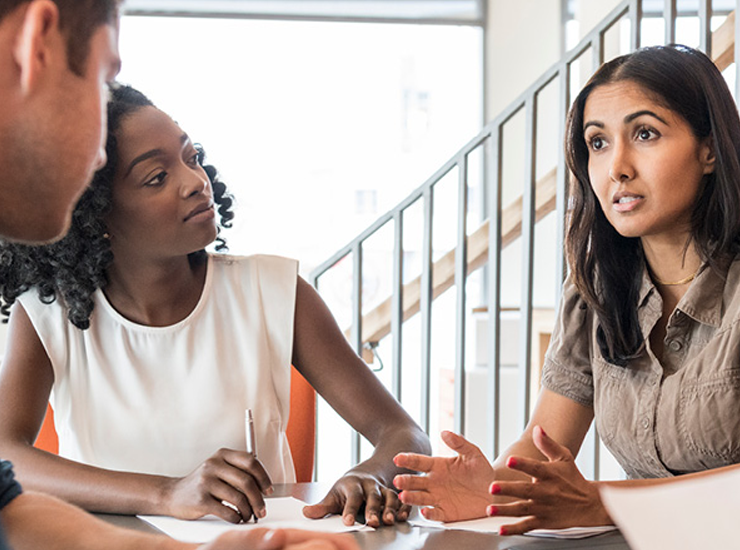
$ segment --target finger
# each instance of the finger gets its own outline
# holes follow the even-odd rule
[[[204,499],[204,508],[202,508],[202,517],[208,515],[214,515],[230,523],[238,524],[244,519],[237,507],[232,508],[221,503],[223,499],[216,497]]]
[[[442,459],[414,453],[399,453],[394,457],[393,461],[396,466],[407,469],[426,473],[431,471],[437,461]]]
[[[267,495],[271,494],[274,490],[271,479],[261,462],[253,455],[248,453],[226,449],[219,451],[227,463],[247,474],[254,479],[260,492]]]
[[[452,450],[461,455],[472,455],[481,454],[480,449],[475,445],[471,443],[463,437],[453,432],[444,430],[441,434],[441,437],[444,443]]]
[[[395,491],[387,488],[382,488],[383,498],[383,514],[382,512],[383,523],[387,525],[391,525],[395,523],[401,504]]]
[[[248,548],[252,550],[279,550],[284,548],[287,538],[284,530],[278,530],[257,528],[247,531],[231,530],[221,535],[211,543],[203,546],[199,546],[197,550],[236,550],[244,548]]]
[[[399,500],[403,503],[412,506],[414,505],[419,506],[433,506],[438,504],[438,499],[427,492],[421,491],[401,491],[398,495]]]
[[[534,503],[530,500],[522,500],[522,501],[512,502],[514,503],[490,505],[486,508],[486,514],[491,517],[498,516],[527,517],[534,514],[533,509]]]
[[[255,513],[253,508],[249,501],[242,492],[230,485],[222,481],[218,480],[210,489],[211,494],[222,509],[228,510],[239,517],[234,523],[238,523],[241,521],[248,522]],[[216,513],[220,517],[224,516]]]
[[[402,490],[427,490],[430,483],[428,477],[419,475],[405,474],[400,474],[395,476],[393,483],[396,488]]]
[[[354,491],[350,491],[345,498],[346,498],[343,511],[342,510],[343,523],[348,526],[354,525],[359,510],[365,500],[365,496],[361,489]]]
[[[560,444],[548,436],[542,428],[542,427],[538,425],[533,428],[533,441],[535,445],[551,462],[560,461],[573,460],[572,454],[568,448]]]
[[[443,522],[448,520],[447,514],[442,509],[434,507],[426,507],[420,509],[420,514],[426,519],[433,521],[439,521]]]
[[[243,512],[249,512],[249,516],[245,516],[245,521],[249,520],[253,514],[258,518],[264,518],[266,515],[266,505],[261,491],[254,477],[244,471],[231,467],[229,467],[219,472],[219,477],[231,487],[240,495],[236,501],[226,498],[222,499],[234,504]]]
[[[405,504],[401,504],[400,508],[396,516],[396,520],[401,522],[405,521],[409,518],[412,509],[411,505]]]
[[[323,541],[332,544],[338,550],[359,550],[357,543],[353,537],[343,534],[333,534],[329,533],[313,532],[295,529],[280,529],[286,534],[286,543],[289,545],[297,544],[309,540]]]
[[[514,497],[527,500],[536,498],[538,495],[538,486],[533,483],[526,481],[497,481],[492,483],[489,489],[489,492],[494,495]]]
[[[499,535],[512,535],[523,534],[539,527],[537,517],[530,517],[516,523],[504,525],[499,528]]]
[[[527,474],[531,477],[544,480],[552,477],[550,470],[550,463],[544,461],[522,457],[510,456],[506,462],[506,466],[511,469]]]
[[[380,488],[375,484],[368,484],[371,486],[363,488],[363,493],[366,495],[365,500],[365,516],[366,524],[371,527],[379,527],[381,522],[383,504],[384,500],[381,494]]]
[[[303,515],[311,519],[320,519],[330,514],[339,514],[342,508],[338,497],[334,491],[331,491],[317,504],[305,506],[303,509]]]

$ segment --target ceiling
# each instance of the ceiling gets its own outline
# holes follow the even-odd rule
[[[125,0],[124,12],[131,15],[165,15],[170,16],[287,19],[396,22],[417,23],[457,24],[483,26],[485,0]]]

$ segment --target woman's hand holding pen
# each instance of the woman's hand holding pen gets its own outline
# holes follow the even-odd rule
[[[502,526],[499,534],[511,535],[523,533],[538,528],[559,528],[563,527],[607,525],[613,524],[601,501],[596,484],[588,481],[581,475],[569,450],[552,439],[538,425],[533,428],[533,440],[536,446],[546,457],[546,461],[510,456],[507,461],[507,467],[530,476],[529,481],[497,481],[491,484],[489,490],[493,495],[516,498],[514,502],[489,506],[486,511],[487,515],[525,517],[521,522]]]
[[[271,479],[263,466],[255,456],[249,453],[227,449],[221,449],[201,464],[190,474],[182,478],[172,478],[164,492],[164,509],[166,514],[183,519],[196,519],[211,514],[233,523],[266,517],[266,510],[263,495],[270,495],[273,491]]]
[[[314,519],[318,519],[330,514],[341,514],[346,525],[353,525],[360,510],[364,506],[364,514],[367,525],[377,527],[383,524],[391,525],[396,521],[404,521],[409,518],[410,506],[405,505],[400,502],[395,490],[388,488],[375,476],[367,472],[362,471],[362,466],[358,466],[339,479],[322,501],[314,505],[304,507],[304,516]]]

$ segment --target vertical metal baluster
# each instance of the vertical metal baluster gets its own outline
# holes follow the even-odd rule
[[[433,210],[433,187],[429,186],[423,193],[424,225],[422,252],[422,266],[420,296],[420,307],[422,331],[421,340],[421,426],[427,434],[430,428],[431,356],[431,313],[432,291],[432,232]]]
[[[712,46],[711,41],[711,0],[699,0],[699,7],[698,12],[700,28],[700,38],[699,49],[711,57],[711,50]]]
[[[529,420],[530,406],[532,339],[532,305],[534,250],[534,219],[535,203],[534,199],[536,150],[536,95],[527,98],[525,106],[525,131],[526,139],[524,188],[522,198],[522,289],[520,311],[519,343],[520,347],[519,355],[520,415],[520,428],[524,429]]]
[[[455,255],[455,283],[457,291],[456,316],[456,351],[454,389],[454,426],[457,433],[465,434],[465,382],[466,336],[466,301],[467,261],[467,228],[468,196],[468,155],[464,153],[458,161],[458,172],[459,176],[458,189],[458,222],[457,249]]]
[[[404,261],[403,256],[404,252],[403,243],[403,218],[404,214],[402,210],[394,212],[394,244],[392,286],[391,321],[391,332],[393,345],[392,350],[392,392],[395,398],[400,402],[402,389],[402,363],[403,299],[403,277]]]
[[[632,0],[630,3],[631,30],[630,35],[630,50],[633,51],[639,48],[641,43],[641,25],[643,17],[642,0]]]
[[[488,268],[488,398],[489,413],[488,417],[491,421],[490,441],[488,445],[489,458],[493,459],[499,455],[500,409],[500,325],[501,291],[500,279],[501,275],[501,213],[502,191],[502,162],[503,124],[493,128],[487,151],[490,172],[487,178],[489,183],[488,208],[489,231]]]
[[[676,42],[676,29],[677,7],[677,0],[665,0],[664,5],[664,11],[665,33],[664,39],[666,44],[671,44]]]
[[[362,297],[363,245],[362,241],[358,241],[353,247],[353,284],[352,288],[353,296],[352,301],[353,307],[352,340],[356,353],[362,357]],[[358,433],[352,429],[351,446],[351,456],[352,464],[354,465],[360,462],[360,438]]]

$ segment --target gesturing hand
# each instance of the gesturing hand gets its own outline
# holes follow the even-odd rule
[[[402,491],[398,496],[403,503],[411,505],[428,506],[420,511],[428,519],[442,521],[456,521],[484,517],[487,505],[493,502],[487,490],[494,477],[493,467],[480,449],[461,436],[445,430],[441,436],[446,445],[458,454],[454,458],[434,457],[411,453],[399,453],[394,459],[395,465],[427,474],[423,476],[405,474],[397,475],[393,484]]]
[[[255,519],[265,517],[266,512],[263,494],[269,495],[273,492],[271,480],[263,466],[256,457],[245,452],[226,449],[221,449],[205,461],[186,477],[173,479],[165,494],[165,509],[167,514],[182,519],[195,519],[211,514],[233,523],[250,520],[254,514]],[[237,510],[223,504],[224,502],[234,505]]]
[[[266,529],[254,529],[247,531],[231,531],[223,534],[209,544],[198,547],[198,550],[335,550],[359,550],[357,543],[351,536],[325,533],[320,533],[291,529],[270,530]]]
[[[565,528],[579,526],[607,525],[612,523],[600,499],[596,485],[588,481],[581,475],[569,450],[547,436],[540,426],[535,426],[533,432],[533,440],[538,449],[547,457],[548,461],[544,461],[512,456],[506,461],[508,467],[531,476],[532,481],[497,481],[491,484],[490,490],[492,494],[513,497],[520,499],[512,503],[491,505],[487,510],[488,515],[527,517],[516,524],[505,525],[500,528],[500,534],[505,535],[519,534],[538,528]]]
[[[316,504],[304,507],[303,511],[305,516],[314,519],[318,519],[330,514],[342,514],[345,525],[353,525],[360,509],[364,503],[366,524],[372,527],[378,527],[381,523],[388,524],[393,524],[396,520],[403,521],[407,519],[410,512],[410,506],[404,505],[400,502],[395,491],[385,486],[374,475],[354,470],[349,472],[337,481],[323,500]]]

